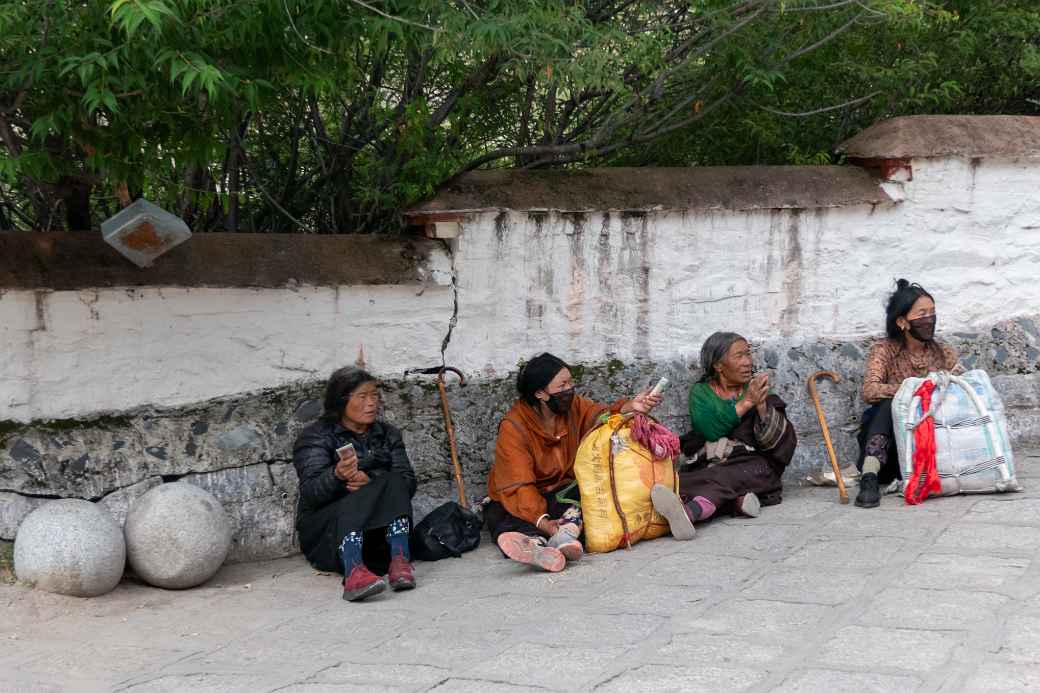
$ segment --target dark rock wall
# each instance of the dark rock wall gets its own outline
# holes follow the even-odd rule
[[[242,561],[285,555],[297,550],[294,533],[297,478],[291,463],[292,443],[300,430],[320,414],[323,383],[309,383],[274,389],[167,410],[137,410],[87,420],[39,421],[28,424],[0,423],[0,540],[12,540],[23,517],[48,498],[77,497],[103,502],[121,522],[134,498],[163,481],[182,480],[204,487],[220,499],[233,519],[235,531],[231,560]],[[806,387],[806,379],[817,370],[833,370],[843,377],[837,385],[821,380],[819,388],[838,456],[844,465],[856,457],[855,431],[864,406],[858,394],[869,340],[851,342],[775,340],[754,345],[757,364],[772,373],[775,391],[789,403],[788,413],[800,436],[799,449],[786,477],[788,483],[803,483],[808,472],[827,463],[820,430]],[[958,348],[967,367],[987,369],[1004,399],[1013,438],[1019,442],[1040,442],[1040,321],[1026,318],[998,323],[985,332],[941,335]],[[402,429],[421,484],[414,503],[417,517],[455,495],[450,457],[434,378],[418,377],[385,381],[385,418]],[[448,387],[468,498],[475,501],[484,495],[487,472],[492,461],[497,424],[515,397],[512,375],[491,381],[473,382],[463,389],[450,377]],[[657,417],[679,433],[687,431],[686,392],[700,374],[683,363],[629,363],[613,362],[575,366],[582,394],[605,401],[629,395],[665,375],[673,382]]]

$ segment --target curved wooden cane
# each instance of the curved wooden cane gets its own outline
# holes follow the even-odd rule
[[[816,381],[821,378],[827,378],[836,383],[840,382],[840,377],[837,373],[830,371],[818,371],[809,377],[807,384],[810,395],[813,401],[818,419],[821,427],[826,448],[829,456],[829,460],[834,471],[839,492],[841,504],[849,504],[849,498],[832,443],[827,423],[822,409],[818,392],[816,386]]]
[[[461,465],[459,460],[454,427],[449,406],[444,377],[447,372],[453,373],[459,378],[459,385],[464,387],[466,383],[465,377],[459,369],[447,366],[409,369],[404,372],[406,376],[410,374],[436,375],[438,388],[445,428],[448,437],[452,464],[459,498],[459,504],[466,508],[467,503]]]

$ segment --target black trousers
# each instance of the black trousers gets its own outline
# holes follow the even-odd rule
[[[363,561],[376,575],[385,573],[390,561],[389,547],[385,538],[385,528],[402,515],[411,519],[411,500],[406,482],[398,473],[389,472],[373,478],[362,488],[320,508],[306,511],[301,510],[297,523],[301,549],[310,563],[318,570],[343,573],[343,567],[339,553],[339,547],[347,533],[354,531],[364,532],[363,545]]]
[[[497,542],[498,536],[506,532],[519,532],[528,536],[539,537],[545,535],[531,523],[525,520],[511,515],[498,501],[492,501],[484,508],[484,517],[486,525],[493,541]],[[547,513],[551,519],[559,519],[563,513],[575,505],[562,501],[557,497],[559,490],[542,494],[547,503]],[[580,497],[577,484],[561,496],[568,500],[579,501]]]
[[[860,431],[857,437],[860,448],[860,452],[857,464],[857,468],[862,471],[864,459],[871,451],[881,460],[882,464],[878,476],[879,483],[883,485],[902,478],[899,462],[891,409],[892,405],[892,399],[885,399],[864,411]],[[868,445],[872,440],[883,443],[882,450],[883,454],[877,454],[875,450],[868,451]],[[876,436],[882,436],[884,440],[880,440]]]

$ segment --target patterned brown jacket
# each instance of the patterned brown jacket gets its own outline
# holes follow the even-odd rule
[[[943,370],[956,373],[962,371],[956,351],[951,347],[936,341],[931,342],[923,353],[915,355],[905,348],[901,342],[890,339],[883,339],[872,346],[868,356],[862,391],[863,400],[871,404],[894,397],[903,381],[911,377],[924,377],[930,372]]]

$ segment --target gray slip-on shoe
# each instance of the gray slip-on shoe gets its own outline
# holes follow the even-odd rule
[[[761,504],[759,499],[754,492],[749,492],[737,499],[737,510],[739,514],[753,518],[759,517],[761,510]]]
[[[668,488],[660,484],[655,484],[651,490],[651,498],[654,508],[668,521],[672,535],[677,540],[691,540],[695,535],[695,529],[684,505],[678,495]]]

